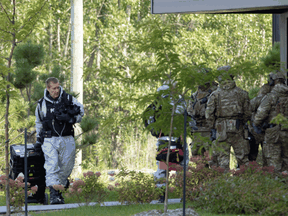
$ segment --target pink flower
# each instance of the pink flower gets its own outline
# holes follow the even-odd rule
[[[170,187],[169,190],[172,194],[175,189],[174,187]]]
[[[88,173],[83,173],[84,178],[86,178],[87,174]]]
[[[96,172],[95,175],[98,177],[100,177],[101,173],[100,172]]]
[[[80,188],[76,191],[79,193],[83,192],[82,191],[82,189]]]
[[[18,181],[23,182],[24,180],[25,179],[21,176],[20,175],[17,179]]]
[[[117,181],[115,184],[115,188],[116,187],[120,185]]]
[[[1,175],[0,178],[0,180],[6,180],[6,175]]]
[[[15,197],[12,197],[11,200],[13,203],[15,201]]]
[[[56,190],[64,190],[64,187],[61,185],[53,185],[53,188]]]
[[[94,175],[95,174],[91,171],[88,171],[87,174],[89,177]]]
[[[173,174],[169,177],[171,178],[175,178],[176,176],[177,175]]]
[[[37,192],[38,188],[39,187],[34,186],[32,187],[31,188],[32,192],[35,193]]]
[[[85,186],[85,182],[82,180],[78,180],[73,183],[73,188],[78,188],[80,186]]]
[[[111,191],[115,188],[111,185],[107,185],[109,186],[107,188]]]
[[[68,189],[70,193],[73,193],[74,191],[74,189],[72,188],[70,188]]]
[[[80,186],[83,185],[81,186],[85,186],[85,182],[83,180],[79,180],[77,181]]]

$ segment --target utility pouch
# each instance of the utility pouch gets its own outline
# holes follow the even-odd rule
[[[227,132],[237,132],[238,131],[237,126],[237,120],[229,119],[227,120],[226,121]]]
[[[248,129],[244,129],[244,139],[248,140],[249,134]]]
[[[52,132],[50,131],[44,131],[43,133],[43,137],[46,138],[51,138],[52,136]]]
[[[227,139],[227,135],[226,131],[227,131],[226,121],[224,120],[225,121],[216,122],[215,126],[216,130],[216,139],[221,142],[221,141],[225,141]]]

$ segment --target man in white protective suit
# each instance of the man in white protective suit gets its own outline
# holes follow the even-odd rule
[[[46,171],[46,185],[50,190],[50,204],[64,204],[64,199],[61,193],[53,188],[53,185],[67,185],[67,179],[70,175],[74,166],[75,160],[75,148],[74,131],[73,126],[75,123],[79,123],[84,115],[84,110],[83,105],[78,102],[76,98],[71,95],[66,93],[60,85],[59,80],[53,77],[51,77],[46,80],[46,88],[44,91],[44,97],[39,100],[35,111],[36,121],[37,140],[35,145],[35,149],[42,150],[44,154],[45,160],[44,167]]]

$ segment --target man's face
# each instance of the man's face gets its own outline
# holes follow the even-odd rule
[[[58,83],[49,82],[51,83],[47,86],[47,90],[52,98],[54,98],[54,99],[58,97],[60,92],[60,84]]]

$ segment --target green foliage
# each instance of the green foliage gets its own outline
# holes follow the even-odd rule
[[[217,178],[223,175],[224,169],[214,167],[210,169],[210,168],[206,167],[208,163],[211,159],[208,155],[208,152],[205,152],[205,157],[200,156],[192,157],[191,160],[192,161],[194,166],[189,165],[187,170],[186,173],[186,197],[187,199],[192,201],[196,197],[198,197],[200,192],[203,190],[203,186],[205,185],[207,181]],[[173,187],[178,196],[183,197],[183,169],[181,166],[177,165],[175,166],[177,173],[170,176],[171,181],[170,183],[171,187]]]
[[[267,55],[262,58],[262,60],[265,66],[269,68],[280,69],[280,43],[275,43],[273,47],[269,50]]]
[[[99,176],[102,174],[98,172],[94,173],[90,171],[89,171],[85,173],[83,173],[83,178],[72,182],[70,183],[69,192],[69,193],[64,194],[68,197],[72,197],[76,198],[78,203],[80,203],[84,201],[87,206],[93,200],[99,203],[103,203],[106,198],[108,194],[108,192],[104,185],[104,183],[99,180]]]
[[[55,77],[60,81],[58,82],[63,83],[64,81],[64,76],[65,75],[61,74],[61,69],[59,65],[57,64],[53,64],[52,70],[51,73],[42,73],[39,77],[39,79],[43,81],[44,84],[47,78],[48,79],[50,77]]]
[[[9,178],[9,183],[10,197],[9,197],[12,208],[15,212],[20,212],[22,211],[22,207],[25,203],[25,195],[24,197],[25,189],[25,183],[23,182],[24,178],[20,176],[14,180],[13,180]],[[3,175],[1,177],[0,175],[1,187],[0,189],[2,192],[3,190],[6,197],[6,192],[5,187],[1,186],[4,185],[5,185],[7,176]],[[37,187],[30,187],[30,183],[28,181],[28,188],[27,192],[28,196],[36,193],[37,189]]]
[[[98,135],[97,134],[93,134],[89,135],[85,134],[83,139],[81,140],[81,144],[84,145],[92,145],[96,143],[98,138]]]
[[[257,96],[260,89],[260,87],[254,87],[256,88],[251,88],[248,93],[249,93],[249,98],[250,100]]]
[[[93,118],[90,116],[84,116],[82,119],[81,123],[80,124],[81,128],[83,132],[84,133],[88,132],[94,129],[95,129],[95,128],[98,124],[98,123],[97,119]]]
[[[232,14],[228,15],[190,14],[173,14],[151,15],[150,11],[151,1],[117,0],[108,1],[90,0],[83,3],[84,17],[84,64],[83,69],[85,114],[96,117],[99,125],[88,134],[99,134],[93,147],[97,147],[97,153],[91,152],[88,158],[95,158],[95,153],[99,159],[98,166],[116,168],[121,165],[155,168],[154,154],[155,152],[154,139],[148,140],[147,135],[148,130],[144,131],[141,119],[144,109],[160,95],[155,92],[163,81],[169,79],[178,81],[179,92],[171,96],[172,100],[176,100],[178,93],[183,95],[184,100],[188,99],[187,91],[194,91],[202,82],[215,80],[220,73],[216,71],[217,67],[228,64],[237,67],[233,72],[238,75],[237,85],[248,90],[252,87],[260,86],[263,82],[262,77],[271,71],[259,66],[261,58],[266,55],[271,46],[272,30],[272,14]],[[38,100],[42,97],[45,86],[44,81],[51,76],[59,78],[62,86],[68,93],[70,88],[71,57],[70,48],[71,41],[70,10],[70,2],[53,0],[49,2],[40,0],[31,1],[25,0],[19,0],[16,6],[20,5],[20,10],[16,10],[18,23],[15,29],[24,28],[17,34],[17,42],[30,40],[34,43],[43,45],[45,53],[43,65],[34,69],[36,75],[31,87],[31,100],[29,107],[33,115]],[[1,41],[2,47],[0,56],[9,57],[11,47],[12,35],[6,32],[14,27],[4,13],[0,13]],[[171,106],[167,101],[163,110],[170,112],[154,126],[159,129],[163,123],[167,128],[163,129],[169,131],[171,116]],[[183,117],[175,114],[173,122],[177,127],[176,135],[180,135],[183,128]],[[0,70],[4,77],[8,74],[6,59],[0,59]],[[9,17],[13,17],[11,1],[5,0],[1,2],[7,10]],[[211,74],[204,78],[197,71],[203,67],[212,68]],[[5,80],[0,80],[0,89],[5,89],[7,84]],[[0,94],[3,103],[6,97],[4,90]],[[20,92],[16,91],[13,96],[19,98]],[[128,15],[129,5],[132,9]],[[2,64],[6,69],[2,71]],[[21,45],[17,43],[17,48]]]
[[[274,167],[260,167],[255,161],[246,166],[242,165],[238,171],[233,170],[227,175],[222,175],[212,179],[207,180],[201,187],[195,188],[193,200],[193,206],[196,208],[201,208],[209,211],[210,212],[220,214],[226,213],[241,214],[239,213],[251,214],[260,213],[264,215],[284,215],[287,210],[286,206],[287,202],[286,195],[287,197],[287,184],[283,184],[287,176],[286,172],[276,178],[274,172]]]
[[[152,175],[151,177],[151,175],[140,172],[133,171],[129,171],[121,167],[121,171],[116,175],[116,180],[118,180],[119,186],[115,189],[118,193],[118,201],[122,203],[134,204],[139,203],[143,204],[144,203],[149,203],[153,200],[158,199],[161,194],[163,194],[163,189],[157,188],[154,180]]]
[[[272,119],[270,123],[276,124],[280,124],[281,126],[281,128],[286,129],[288,128],[288,119],[285,117],[280,113],[281,114],[279,114],[275,117]]]

